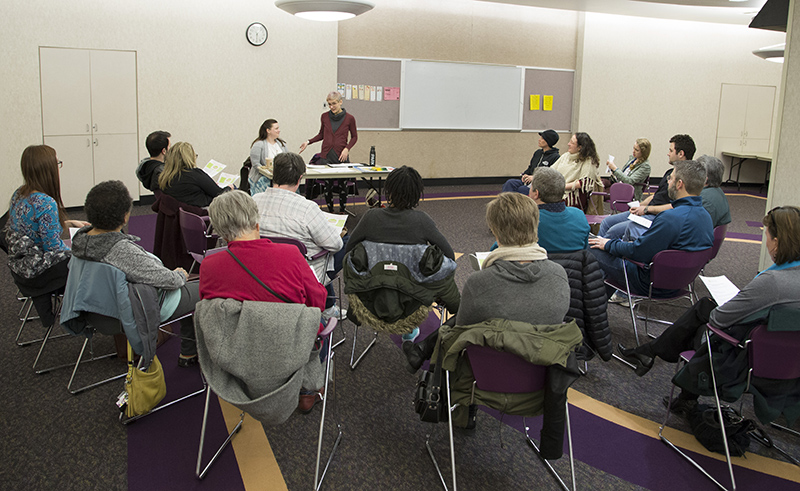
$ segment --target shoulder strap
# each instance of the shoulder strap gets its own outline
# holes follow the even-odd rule
[[[229,248],[227,251],[246,272],[252,277],[264,288],[270,293],[277,298],[286,303],[293,303],[282,295],[274,291],[269,287],[250,270],[240,261],[240,259],[231,252]]]

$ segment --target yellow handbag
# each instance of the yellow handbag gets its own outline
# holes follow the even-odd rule
[[[146,413],[153,409],[166,395],[166,386],[164,374],[161,364],[156,355],[146,371],[138,370],[133,361],[134,355],[129,341],[128,343],[128,371],[125,383],[125,389],[128,396],[125,411],[127,417],[132,417]]]

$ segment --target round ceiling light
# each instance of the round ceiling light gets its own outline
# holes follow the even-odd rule
[[[768,61],[779,63],[783,63],[785,54],[785,43],[781,43],[776,45],[764,47],[753,51],[753,54]]]
[[[374,3],[363,0],[275,0],[275,6],[293,15],[310,20],[323,21],[336,21],[348,19],[364,13],[375,7]]]

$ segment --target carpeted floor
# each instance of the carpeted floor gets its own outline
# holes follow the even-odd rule
[[[320,407],[307,416],[295,414],[283,426],[264,428],[269,444],[241,446],[248,438],[243,431],[212,469],[204,482],[193,478],[204,398],[196,397],[136,422],[127,429],[118,423],[114,402],[122,383],[114,382],[74,397],[64,390],[70,374],[68,368],[38,377],[31,369],[37,346],[19,348],[14,344],[19,306],[7,268],[0,268],[0,298],[2,330],[0,337],[0,481],[3,489],[307,489],[312,488]],[[355,372],[347,366],[354,328],[346,321],[347,343],[337,348],[334,397],[344,436],[325,482],[325,489],[437,489],[438,480],[423,443],[430,432],[432,445],[446,475],[450,469],[445,426],[420,423],[410,405],[416,378],[404,369],[402,354],[393,338],[383,335]],[[572,416],[578,486],[584,489],[710,489],[714,487],[654,437],[663,415],[662,396],[668,393],[674,366],[661,361],[642,379],[620,363],[594,360],[589,365],[589,372],[574,385]],[[466,489],[556,489],[554,482],[523,440],[518,419],[505,417],[502,424],[489,414],[481,411],[475,433],[458,433],[455,438],[459,487]],[[493,240],[484,221],[485,206],[499,186],[429,187],[419,208],[431,215],[457,253],[487,250]],[[733,219],[720,254],[705,271],[710,275],[725,274],[740,288],[756,274],[765,201],[756,195],[730,194]],[[736,469],[740,489],[797,489],[800,484],[762,474],[778,455],[753,443],[748,464],[757,470]],[[168,341],[158,352],[168,377],[169,398],[200,386],[197,369],[177,369],[177,341]],[[52,341],[44,355],[46,365],[75,361],[81,340],[69,338]],[[634,344],[628,310],[612,304],[608,311],[615,343]],[[77,376],[84,380],[125,371],[120,359],[81,366]],[[206,456],[226,435],[220,406],[213,397]],[[276,460],[282,477],[250,478],[248,458],[257,463]],[[130,231],[149,226],[150,207],[135,207]],[[775,442],[800,458],[799,443],[773,431]],[[653,308],[653,315],[674,320],[687,305]],[[461,286],[472,271],[466,257],[459,257],[456,281]],[[110,339],[100,336],[94,344],[97,354],[114,349]],[[356,203],[347,227],[353,229],[366,208]],[[361,328],[358,345],[365,346],[372,334]],[[328,424],[324,448],[331,446],[335,430]],[[41,334],[41,326],[34,320],[26,336]],[[714,465],[719,477],[726,475],[718,460]],[[555,464],[562,473],[568,469],[563,459]],[[686,423],[673,419],[676,428],[687,430]],[[749,399],[744,406],[746,415],[752,416]],[[531,424],[531,435],[538,436],[536,424]],[[800,482],[800,468],[789,466],[795,473]]]

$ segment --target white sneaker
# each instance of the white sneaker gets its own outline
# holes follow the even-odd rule
[[[630,300],[629,298],[625,298],[622,302],[619,303],[620,306],[625,307],[630,307]],[[633,299],[633,305],[635,306],[641,300],[639,299]]]
[[[624,307],[627,306],[628,296],[620,291],[618,290],[609,298],[608,303],[621,304],[625,303]]]
[[[322,316],[323,320],[327,321],[329,319],[333,317],[339,318],[340,314],[340,310],[338,306],[334,305],[322,311]]]

